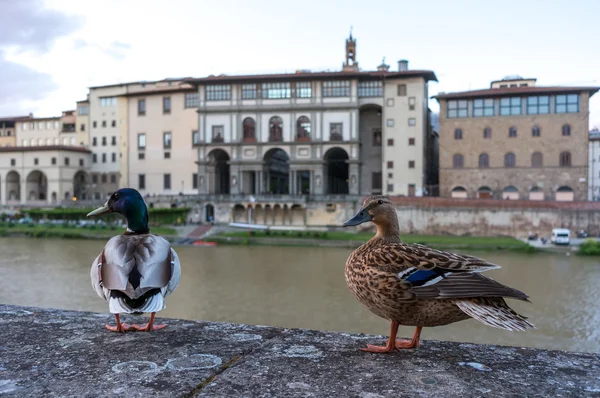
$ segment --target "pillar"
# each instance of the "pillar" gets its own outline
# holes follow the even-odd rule
[[[207,169],[206,165],[202,164],[198,165],[198,192],[200,195],[204,195],[209,193],[209,182]]]
[[[359,193],[359,182],[358,184],[359,177],[358,179],[359,173],[359,165],[356,163],[350,163],[349,166],[349,194],[352,195],[358,195]]]

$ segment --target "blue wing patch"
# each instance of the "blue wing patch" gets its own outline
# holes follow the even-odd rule
[[[441,280],[446,277],[446,273],[437,269],[432,270],[420,270],[410,273],[404,280],[411,283],[415,287],[419,286],[428,285],[439,282]]]

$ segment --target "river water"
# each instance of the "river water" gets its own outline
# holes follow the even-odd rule
[[[221,246],[214,248],[188,247],[175,247],[181,261],[183,275],[178,289],[168,298],[167,307],[158,316],[198,320],[219,321],[337,331],[386,334],[390,331],[388,322],[372,314],[359,303],[346,287],[343,272],[345,260],[352,250],[331,248],[260,247]],[[530,319],[538,329],[525,332],[509,332],[485,326],[473,319],[442,327],[423,329],[423,339],[446,340],[590,352],[600,352],[600,262],[596,259],[563,254],[518,254],[507,252],[472,253],[504,267],[485,274],[501,282],[530,294],[531,304],[508,299],[509,305]],[[92,289],[89,277],[90,265],[104,245],[105,241],[14,238],[0,238],[0,303],[30,306],[47,307],[108,313],[108,306]],[[414,329],[401,326],[400,336],[411,336]]]

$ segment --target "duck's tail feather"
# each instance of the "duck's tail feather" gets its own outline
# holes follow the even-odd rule
[[[474,298],[470,299],[456,300],[455,303],[463,312],[486,325],[511,331],[524,331],[530,328],[535,329],[535,326],[527,320],[527,317],[520,315],[510,308],[502,297],[484,297],[482,298]]]
[[[123,293],[119,291],[111,291],[109,299],[109,309],[112,314],[126,313],[131,314],[136,314],[157,312],[167,307],[165,301],[160,289],[153,289],[136,299],[131,299]]]

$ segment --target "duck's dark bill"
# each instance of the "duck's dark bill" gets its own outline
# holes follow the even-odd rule
[[[372,218],[368,212],[364,210],[361,209],[354,217],[347,221],[343,224],[344,227],[349,226],[356,226],[361,224],[372,220]]]
[[[108,206],[108,202],[101,207],[87,214],[87,217],[96,216],[108,213],[112,212],[111,211],[110,207]]]

